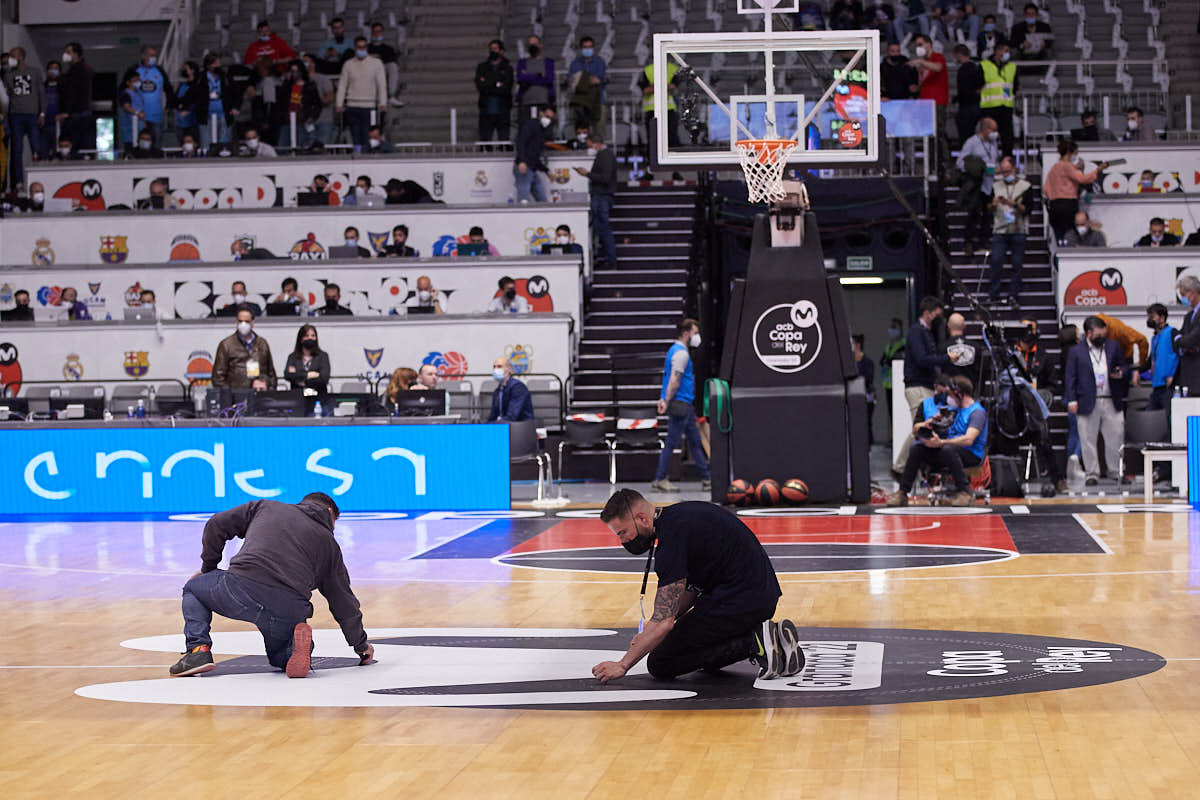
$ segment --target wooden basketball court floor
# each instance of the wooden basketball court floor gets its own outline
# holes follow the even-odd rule
[[[0,797],[287,797],[1028,798],[1186,798],[1200,794],[1200,515],[1184,506],[1079,505],[975,509],[811,509],[745,518],[770,551],[785,591],[778,610],[800,626],[809,665],[799,679],[757,682],[749,664],[673,682],[654,681],[642,672],[602,688],[590,678],[590,665],[622,651],[637,623],[641,559],[625,555],[588,511],[557,515],[345,515],[337,530],[379,662],[358,668],[319,596],[314,596],[317,650],[313,677],[293,681],[266,667],[257,633],[245,623],[215,622],[218,669],[199,678],[169,679],[166,672],[182,645],[178,589],[197,567],[203,517],[129,521],[11,521],[0,525]]]

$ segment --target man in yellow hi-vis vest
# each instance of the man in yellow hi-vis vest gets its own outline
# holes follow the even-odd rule
[[[1013,123],[1014,101],[1017,84],[1017,67],[1011,60],[1011,55],[1008,44],[998,40],[991,58],[983,60],[980,64],[984,83],[980,93],[980,106],[982,115],[994,119],[997,123],[1001,146],[1001,154],[1013,154]]]
[[[656,135],[652,133],[656,127],[654,111],[654,97],[655,69],[653,64],[647,64],[638,79],[638,85],[643,93],[643,107],[648,147],[656,140]],[[679,65],[668,61],[667,68],[668,83],[670,92],[667,105],[668,112],[668,142],[670,147],[679,147],[678,133],[679,119],[674,93],[677,87],[675,81]]]

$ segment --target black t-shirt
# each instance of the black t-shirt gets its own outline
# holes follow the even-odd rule
[[[655,570],[661,587],[686,578],[688,588],[697,593],[696,609],[707,613],[730,616],[773,608],[782,592],[766,551],[748,527],[732,514],[709,503],[692,501],[679,503],[662,509],[654,526],[659,541],[655,553]]]

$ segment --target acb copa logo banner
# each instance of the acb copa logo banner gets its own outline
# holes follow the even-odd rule
[[[0,463],[0,479],[7,488],[2,514],[60,515],[189,512],[214,512],[259,498],[297,503],[308,492],[321,491],[333,497],[344,511],[508,509],[510,502],[508,429],[506,425],[331,426],[145,429],[112,428],[11,430],[0,433],[5,458]]]

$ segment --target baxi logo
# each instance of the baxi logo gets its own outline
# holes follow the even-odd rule
[[[299,240],[293,244],[289,252],[291,260],[318,260],[326,258],[326,250],[316,239],[315,233],[309,232],[304,239]]]
[[[373,349],[369,348],[363,348],[364,355],[368,364],[372,368],[377,368],[381,360],[384,348]]]
[[[1127,296],[1121,271],[1114,267],[1101,270],[1093,270],[1081,273],[1071,280],[1065,291],[1063,300],[1064,306],[1123,306],[1127,304]]]

